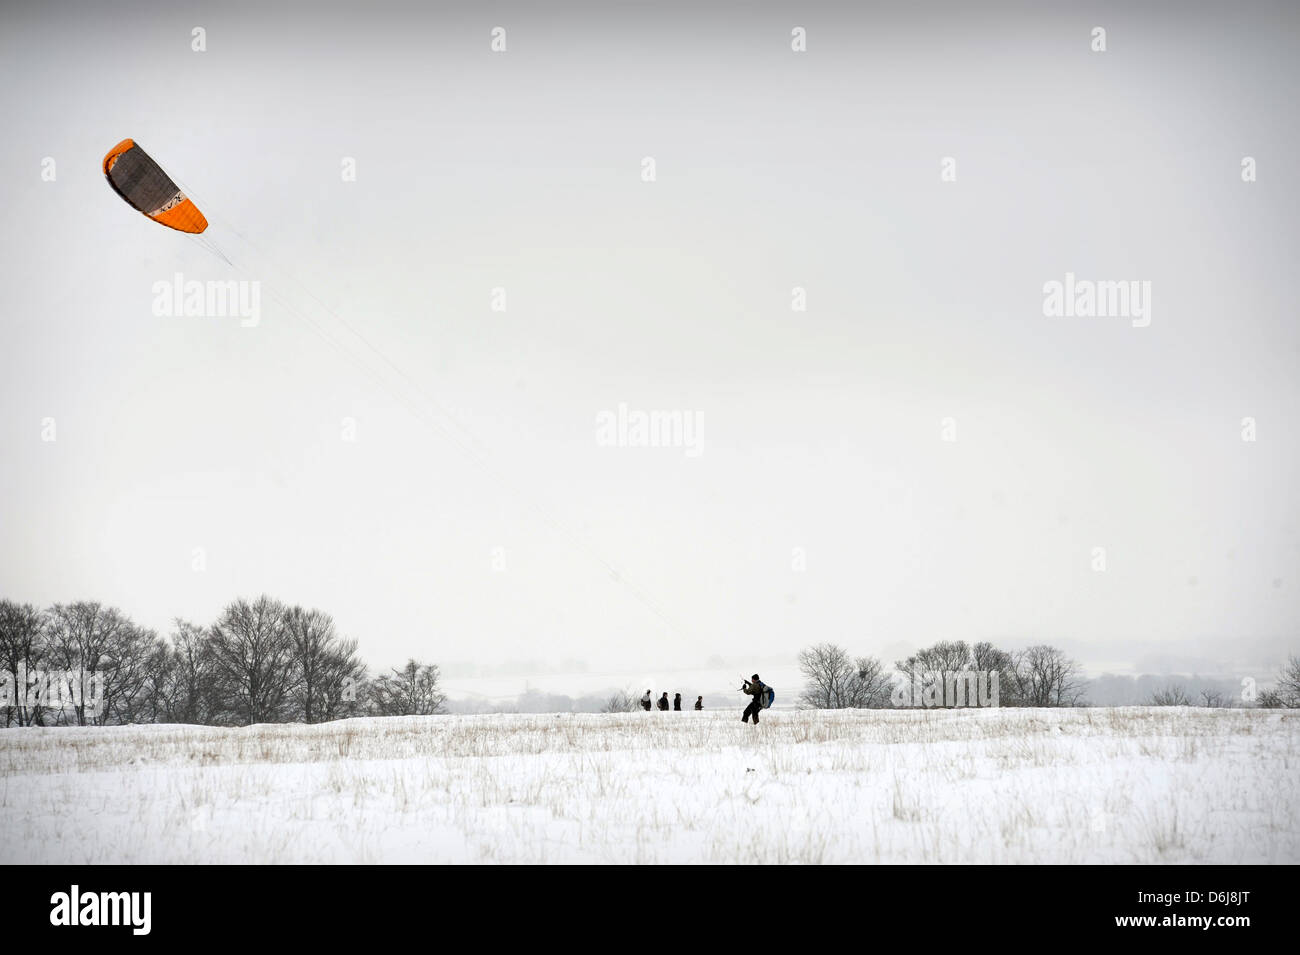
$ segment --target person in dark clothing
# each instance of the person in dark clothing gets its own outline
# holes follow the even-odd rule
[[[743,681],[742,692],[754,698],[746,708],[742,717],[742,722],[748,722],[751,715],[756,726],[759,721],[759,713],[762,707],[764,694],[766,693],[766,687],[761,681],[758,674],[754,674],[751,680]]]
[[[669,711],[670,706],[666,690],[658,701],[658,709],[662,711]]]
[[[697,697],[697,699],[694,705],[694,710],[700,711],[703,709],[702,700],[702,695]]]
[[[640,701],[642,708],[646,711],[650,711],[652,708],[652,695],[650,690],[648,689]]]
[[[682,700],[680,692],[675,694],[673,701],[673,711],[680,711],[682,708],[681,704]]]

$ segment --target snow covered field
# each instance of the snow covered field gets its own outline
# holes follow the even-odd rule
[[[323,725],[263,725],[240,729],[170,726],[0,731],[0,863],[453,862],[862,862],[1009,863],[1300,862],[1300,736],[1297,715],[1286,711],[1126,708],[1122,709],[772,712],[758,728],[740,724],[737,712],[370,718]]]

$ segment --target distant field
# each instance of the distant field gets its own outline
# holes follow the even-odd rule
[[[263,725],[240,729],[170,726],[0,730],[0,863],[580,862],[676,862],[1185,863],[1300,863],[1300,717],[1288,711],[1124,708],[1120,709],[771,712],[758,728],[740,724],[737,712],[476,716],[352,720],[324,725]]]

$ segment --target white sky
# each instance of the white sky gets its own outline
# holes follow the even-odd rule
[[[1295,310],[1297,13],[1285,4],[1094,6],[1080,13],[922,3],[884,14],[848,5],[586,5],[302,6],[210,14],[191,4],[80,4],[1,13],[3,339],[0,364],[0,595],[29,602],[101,599],[164,631],[174,615],[209,623],[232,597],[262,593],[330,611],[371,662],[569,660],[641,670],[702,665],[708,657],[777,659],[824,638],[888,659],[936,639],[1057,642],[1093,669],[1253,669],[1299,649],[1300,526],[1297,416],[1300,352]],[[103,182],[101,156],[130,135],[195,193],[217,243],[264,288],[262,324],[244,329],[236,318],[158,318],[150,311],[155,281],[240,277],[194,242],[136,215]],[[300,315],[336,331],[341,315],[471,434],[500,483],[307,328]],[[1065,276],[1152,282],[1152,320],[1043,317],[1042,285]],[[705,453],[596,446],[595,416],[620,404],[701,415]],[[587,553],[609,559],[674,622],[669,626]],[[1089,30],[1107,27],[1109,52],[1089,52]],[[808,53],[789,51],[793,25],[808,28]],[[508,53],[489,52],[491,27],[507,28]],[[1241,157],[1257,158],[1259,182],[1240,181]],[[791,287],[807,288],[808,312],[790,311]],[[943,156],[957,159],[957,182],[939,182]],[[207,29],[207,53],[190,51],[192,27]],[[642,157],[656,158],[658,182],[640,181]],[[358,441],[339,440],[342,418],[357,419]],[[343,157],[356,157],[357,182],[340,180]],[[509,295],[505,314],[488,308],[495,286]],[[942,418],[956,419],[957,442],[940,441]],[[1240,440],[1245,416],[1258,420],[1258,441]],[[1092,547],[1106,548],[1107,571],[1092,570]],[[41,181],[42,158],[56,160],[57,181]],[[56,419],[57,441],[41,441],[43,418]],[[585,543],[555,532],[534,503]],[[492,571],[492,548],[505,548],[506,572]]]

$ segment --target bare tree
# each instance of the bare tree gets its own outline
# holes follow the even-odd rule
[[[965,641],[940,641],[932,646],[921,649],[906,659],[895,662],[897,670],[911,678],[932,672],[940,675],[940,686],[946,686],[955,674],[970,672],[976,674],[997,674],[998,706],[1023,706],[1023,693],[1016,673],[1017,661],[1013,654],[999,649],[986,640],[969,646]],[[990,686],[993,680],[988,676]]]
[[[103,725],[113,722],[129,722],[137,719],[139,705],[149,683],[149,664],[159,645],[157,634],[139,627],[117,609],[91,601],[81,601],[66,605],[55,604],[50,612],[48,664],[73,674],[73,679],[84,682],[82,694],[67,710],[78,725]],[[99,686],[98,700],[90,693],[93,685]]]
[[[1286,708],[1287,704],[1277,690],[1273,689],[1267,689],[1259,692],[1257,699],[1257,706],[1261,708]]]
[[[989,642],[983,641],[975,644],[971,649],[971,656],[974,670],[987,674],[998,673],[999,706],[1022,706],[1015,677],[1015,660],[1011,653],[999,649]]]
[[[879,708],[887,706],[890,699],[891,681],[884,671],[880,660],[873,657],[858,657],[855,661],[855,672],[851,687],[852,706],[856,708]]]
[[[286,608],[265,594],[252,601],[240,599],[229,604],[211,630],[211,649],[214,667],[222,694],[233,709],[236,720],[244,725],[282,720],[293,677],[292,650],[285,623]]]
[[[1148,705],[1155,706],[1191,706],[1191,700],[1182,685],[1172,684],[1164,688],[1156,691],[1151,695]]]
[[[1221,708],[1226,706],[1226,701],[1223,693],[1219,690],[1206,688],[1201,690],[1199,695],[1200,701],[1200,705],[1207,708]]]
[[[174,622],[171,644],[164,658],[157,661],[152,679],[158,721],[191,724],[219,724],[222,709],[218,695],[216,666],[209,632],[204,628],[178,618]]]
[[[317,610],[308,610],[295,606],[286,610],[284,617],[285,634],[290,647],[293,676],[289,694],[294,716],[309,724],[318,721],[322,690],[320,685],[327,665],[327,661],[336,639],[333,621],[329,616]]]
[[[152,722],[156,719],[151,695],[152,683],[151,677],[160,659],[165,659],[168,647],[155,631],[134,625],[124,632],[120,641],[101,660],[101,667],[105,669],[105,718],[97,720],[101,725],[106,722],[127,723]]]
[[[1082,702],[1085,684],[1080,665],[1059,649],[1048,645],[1036,645],[1013,654],[1013,686],[1020,705],[1036,707],[1065,707],[1078,705]]]
[[[147,709],[148,721],[154,723],[164,723],[177,722],[172,718],[176,682],[177,662],[173,648],[161,640],[148,663],[147,672],[147,684],[143,693],[142,708]]]
[[[156,639],[146,662],[144,685],[134,704],[133,721],[155,723],[174,722],[170,717],[173,686],[175,682],[176,662],[173,647],[166,640]]]
[[[816,709],[858,708],[883,706],[889,697],[889,681],[882,671],[880,661],[870,657],[861,657],[854,661],[843,647],[829,643],[822,643],[801,651],[797,658],[805,683],[799,697],[801,706]]]
[[[638,707],[638,700],[634,693],[626,689],[621,689],[609,696],[603,706],[601,712],[612,713],[634,712]]]
[[[907,659],[895,662],[897,669],[907,673],[931,671],[944,672],[958,671],[970,667],[973,659],[971,648],[963,641],[940,641],[932,646],[918,651]]]
[[[1284,706],[1292,708],[1300,707],[1300,655],[1291,655],[1281,671],[1274,691]]]
[[[361,714],[367,673],[367,667],[358,655],[358,644],[353,638],[337,641],[326,655],[321,672],[319,706],[320,719],[326,721],[345,718]]]
[[[41,706],[27,706],[27,675],[36,673],[42,668],[48,653],[47,619],[45,613],[29,604],[20,604],[4,599],[0,604],[0,667],[7,676],[8,685],[13,696],[11,704],[3,707],[6,727],[15,721],[21,726],[38,724],[41,720]]]
[[[286,635],[290,645],[293,674],[289,695],[295,717],[309,723],[338,718],[351,710],[350,704],[356,702],[356,690],[364,675],[364,666],[357,657],[357,644],[355,640],[344,640],[337,635],[332,618],[325,612],[292,607],[285,614]]]
[[[439,688],[439,670],[436,665],[419,663],[411,658],[405,666],[380,676],[371,687],[374,709],[380,715],[388,716],[407,715],[428,715],[442,712],[445,699]]]
[[[327,613],[288,608],[264,594],[255,600],[234,600],[210,629],[177,618],[169,641],[137,625],[115,608],[88,601],[56,605],[46,611],[0,599],[0,704],[4,725],[104,724],[136,722],[170,722],[225,725],[299,718],[313,723],[362,713],[367,700],[366,671],[355,640],[339,638]],[[404,688],[412,706],[436,709],[444,700],[437,690],[437,668],[418,667],[415,679]],[[402,695],[389,692],[383,697],[389,701]],[[400,687],[396,679],[386,689]]]
[[[854,667],[848,651],[836,644],[822,643],[800,651],[798,661],[805,684],[799,698],[800,704],[813,709],[836,709],[848,706],[849,686],[854,677]]]

